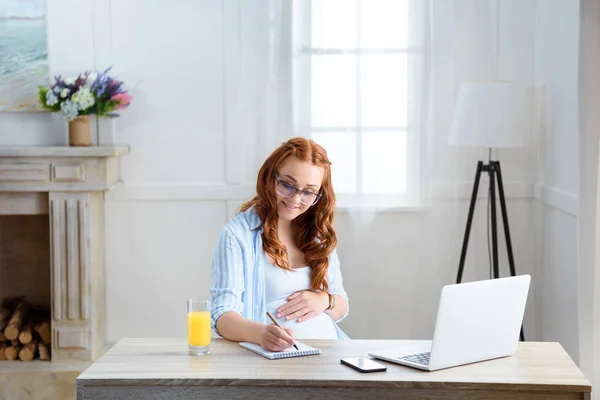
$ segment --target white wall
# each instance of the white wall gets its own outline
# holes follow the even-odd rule
[[[210,283],[210,266],[218,231],[242,200],[253,195],[255,174],[263,153],[256,76],[260,70],[255,41],[260,35],[260,21],[251,17],[263,0],[243,1],[200,0],[156,1],[48,0],[49,40],[52,72],[72,73],[87,68],[115,65],[114,72],[123,78],[135,96],[131,106],[116,122],[100,121],[98,135],[101,143],[128,143],[132,152],[123,159],[122,175],[125,185],[107,194],[107,337],[111,342],[125,336],[160,337],[185,337],[185,300],[192,295],[207,296]],[[393,211],[378,214],[342,212],[338,215],[339,249],[345,284],[351,300],[351,314],[341,325],[354,338],[430,338],[441,285],[455,281],[475,164],[477,154],[471,154],[462,171],[438,183],[443,187],[458,188],[459,199],[437,198],[433,210]],[[502,153],[511,231],[518,273],[534,273],[535,263],[532,202],[534,174],[523,172],[533,166],[529,152],[515,150]],[[31,144],[66,143],[66,129],[63,122],[47,115],[18,115],[0,115],[0,141],[4,144]],[[516,18],[521,28],[529,26],[521,1],[503,2],[501,49],[517,49],[520,56],[501,56],[502,73],[505,78],[530,79],[533,75],[533,61],[526,61],[533,42],[510,34]],[[488,277],[488,255],[485,243],[485,200],[478,203],[465,272],[464,281]],[[535,300],[528,304],[525,328],[528,340],[540,337],[535,319]],[[504,241],[500,233],[501,275],[508,275]],[[486,183],[483,179],[480,193],[484,197]],[[531,12],[534,3],[528,0],[526,9]],[[432,243],[416,240],[425,235]]]
[[[579,100],[580,130],[579,138],[580,160],[579,235],[579,334],[580,366],[594,388],[600,387],[600,314],[600,283],[598,279],[600,272],[600,248],[597,244],[600,233],[600,222],[597,211],[600,206],[598,188],[600,117],[597,107],[600,102],[600,82],[597,75],[600,70],[600,49],[597,45],[600,34],[600,4],[594,0],[582,0],[580,4]]]
[[[538,235],[537,248],[541,257],[536,261],[541,283],[537,299],[541,339],[547,341],[559,341],[575,361],[579,360],[578,325],[578,220],[579,160],[578,66],[579,2],[568,0],[542,0],[537,2],[535,26],[535,81],[545,92],[545,117],[539,144],[540,152],[536,190],[536,204]]]

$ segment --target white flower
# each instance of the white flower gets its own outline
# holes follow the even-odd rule
[[[58,99],[54,93],[52,92],[54,91],[48,91],[46,94],[46,103],[48,106],[52,106],[58,103]]]
[[[60,95],[62,98],[66,98],[67,97],[69,93],[69,89],[68,88],[64,88],[60,93]]]
[[[65,84],[70,85],[74,84],[77,78],[73,77],[69,78],[66,78],[65,80]]]
[[[78,115],[78,109],[77,105],[73,102],[69,100],[66,101],[62,103],[61,104],[61,110],[62,118],[67,120],[71,120],[75,119]]]
[[[91,92],[89,88],[85,87],[81,87],[76,93],[74,93],[71,99],[74,103],[76,103],[79,110],[85,110],[94,105],[95,101],[94,97]]]

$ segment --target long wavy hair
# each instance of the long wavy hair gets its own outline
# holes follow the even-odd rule
[[[302,161],[307,161],[314,165],[324,168],[324,175],[320,192],[321,196],[317,202],[296,218],[292,222],[297,229],[298,234],[296,238],[298,247],[302,252],[307,263],[311,268],[311,289],[328,291],[328,285],[326,279],[329,265],[328,257],[336,247],[337,240],[333,225],[333,220],[335,205],[335,195],[332,187],[330,163],[325,150],[312,140],[301,137],[297,137],[289,140],[280,145],[266,160],[259,171],[257,179],[257,195],[251,200],[243,204],[240,209],[242,213],[253,206],[260,217],[261,225],[255,229],[263,228],[262,238],[264,251],[275,261],[276,266],[286,270],[292,270],[288,263],[286,247],[280,242],[277,232],[278,222],[276,187],[276,174],[286,159],[293,156]]]

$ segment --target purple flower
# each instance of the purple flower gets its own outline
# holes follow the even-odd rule
[[[94,94],[98,97],[100,97],[104,95],[107,87],[111,78],[108,76],[108,72],[113,68],[111,66],[101,73],[97,75],[97,76],[93,84],[91,89]]]
[[[52,91],[57,94],[61,92],[65,89],[68,89],[68,92],[70,95],[76,92],[84,85],[89,74],[90,73],[86,71],[85,73],[79,75],[75,78],[70,78],[65,80],[61,75],[55,75],[55,82],[53,86],[51,86]],[[66,99],[70,99],[69,95]]]
[[[66,107],[71,103],[79,104],[81,99],[76,96],[74,101],[73,96],[83,90],[93,97],[93,106],[87,107],[81,111],[85,114],[96,114],[100,116],[117,117],[120,115],[115,111],[126,108],[131,101],[132,96],[124,88],[124,83],[115,77],[108,76],[112,66],[100,73],[92,73],[87,71],[76,76],[65,78],[60,75],[55,75],[53,84],[49,87],[44,99],[41,100],[45,106],[53,106],[60,104],[61,108]],[[49,96],[51,104],[55,96],[57,102],[51,105],[47,104]]]

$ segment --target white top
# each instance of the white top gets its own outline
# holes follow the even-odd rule
[[[283,318],[277,318],[277,309],[287,303],[287,297],[296,292],[302,290],[310,289],[310,267],[303,267],[294,269],[294,271],[288,271],[273,265],[269,262],[264,251],[263,253],[264,269],[265,273],[266,307],[283,327],[291,329],[294,333],[295,339],[338,339],[335,323],[328,314],[323,313],[306,321],[297,322],[297,318],[287,321]]]
[[[264,231],[260,218],[252,205],[248,210],[238,214],[227,222],[220,232],[212,264],[212,281],[210,290],[211,298],[211,325],[217,334],[216,322],[221,315],[228,311],[233,311],[254,322],[268,324],[265,281],[265,268],[267,264],[262,237]],[[350,307],[348,297],[344,289],[339,257],[335,248],[327,259],[329,264],[326,277],[330,293],[342,297],[346,302],[345,313],[336,322],[335,327],[340,340],[350,339],[338,325],[348,314]]]

